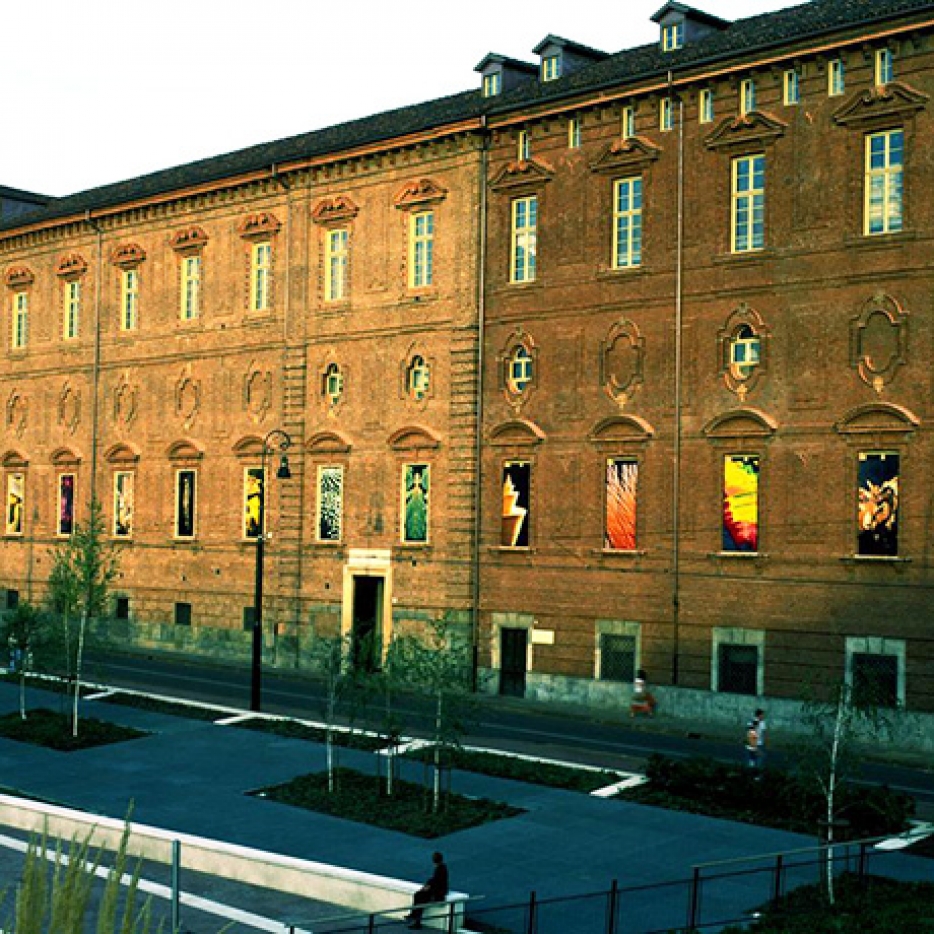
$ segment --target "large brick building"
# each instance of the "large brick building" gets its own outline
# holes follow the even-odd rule
[[[239,656],[249,651],[259,490],[266,490],[266,659],[278,665],[308,666],[318,639],[375,633],[377,646],[442,617],[464,634],[486,683],[503,692],[616,704],[639,666],[657,683],[719,696],[799,697],[813,681],[870,682],[913,710],[934,712],[934,525],[934,353],[932,99],[934,92],[934,2],[815,0],[792,9],[730,23],[674,1],[658,10],[659,43],[610,55],[549,34],[534,50],[534,64],[491,53],[479,63],[480,87],[462,94],[55,200],[10,191],[36,209],[0,217],[0,266],[5,294],[2,455],[6,504],[0,573],[9,601],[42,599],[52,549],[97,498],[123,554],[111,629],[139,644]],[[280,454],[288,455],[291,480],[274,477]]]

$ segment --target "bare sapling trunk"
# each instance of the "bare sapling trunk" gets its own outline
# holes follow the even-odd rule
[[[78,737],[79,711],[80,688],[81,680],[83,653],[86,629],[87,625],[87,612],[81,614],[82,615],[79,627],[78,640],[75,665],[75,673],[72,718],[72,733],[73,737]]]

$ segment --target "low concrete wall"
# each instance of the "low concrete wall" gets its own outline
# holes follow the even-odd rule
[[[181,868],[288,893],[300,892],[311,899],[366,913],[408,910],[419,884],[181,833],[177,833],[130,822],[127,849],[129,855],[165,864],[172,864],[174,842],[180,843]],[[93,847],[114,850],[118,848],[127,826],[125,822],[61,807],[0,794],[0,825],[64,840],[88,840]],[[447,900],[454,904],[457,927],[461,927],[467,894],[452,891]],[[432,919],[430,909],[424,919],[425,926],[444,927],[442,918]]]

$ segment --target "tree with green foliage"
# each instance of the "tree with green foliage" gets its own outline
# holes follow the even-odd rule
[[[27,718],[26,705],[26,686],[27,676],[51,661],[58,647],[54,635],[53,627],[49,616],[38,608],[22,601],[7,617],[2,637],[8,646],[10,654],[9,670],[19,676],[19,687],[20,715],[23,720]]]
[[[106,526],[101,505],[96,499],[90,503],[88,522],[76,524],[72,535],[55,549],[48,585],[51,606],[62,620],[68,678],[73,687],[73,708],[72,721],[73,735],[77,736],[80,687],[84,650],[90,620],[104,613],[112,582],[118,573],[119,555],[116,547],[106,534]],[[72,624],[78,622],[78,629],[73,643]]]
[[[465,730],[468,712],[473,708],[474,698],[470,690],[471,672],[467,654],[463,646],[458,644],[450,624],[444,618],[430,622],[424,640],[413,636],[403,636],[398,639],[397,656],[394,663],[398,673],[407,685],[430,700],[433,708],[433,728],[432,733],[433,755],[432,809],[436,812],[441,808],[441,778],[443,765],[449,762],[455,749],[460,748],[460,740]]]

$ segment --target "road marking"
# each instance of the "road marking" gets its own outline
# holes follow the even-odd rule
[[[218,902],[188,893],[179,892],[179,904],[226,919],[232,923],[239,923],[273,934],[281,934],[290,929],[283,922]],[[170,901],[173,897],[172,887],[144,879],[138,879],[138,891]],[[29,848],[29,842],[5,835],[0,833],[0,846],[26,854]],[[70,862],[69,856],[48,847],[40,854],[50,862],[60,859],[64,866]],[[107,867],[101,866],[94,867],[89,863],[85,863],[87,870],[94,869],[95,875],[106,880],[112,871]],[[122,885],[129,886],[133,881],[133,875],[125,872],[119,880]],[[295,934],[311,934],[299,928],[294,928]]]
[[[637,787],[648,782],[648,778],[644,775],[633,773],[622,773],[628,776],[622,780],[614,784],[591,792],[591,796],[602,798],[608,798],[613,796],[620,791]]]
[[[894,851],[904,849],[934,834],[934,824],[920,821],[911,821],[911,829],[900,835],[882,841],[874,846],[877,850]]]

